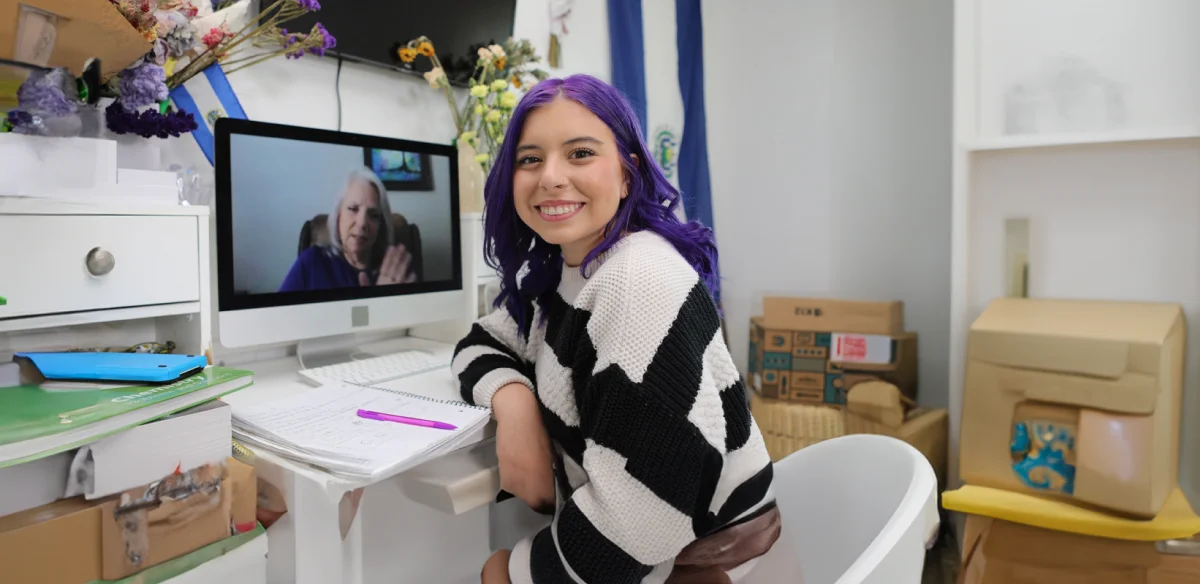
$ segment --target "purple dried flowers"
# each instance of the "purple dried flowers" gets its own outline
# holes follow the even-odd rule
[[[18,89],[18,103],[22,110],[50,116],[60,116],[72,114],[77,111],[78,91],[74,78],[64,69],[54,69],[46,71],[32,71]]]
[[[307,12],[311,12],[318,11],[322,8],[318,0],[296,0],[297,5],[303,10]]]
[[[287,29],[282,27],[278,29],[281,46],[286,50],[303,40],[305,35],[298,33],[289,33]],[[304,49],[301,47],[294,50],[287,50],[285,54],[286,58],[291,59],[298,59],[304,55]]]
[[[317,40],[321,43],[319,47],[315,45],[308,49],[310,53],[319,56],[324,56],[325,52],[329,49],[336,47],[336,39],[322,24],[318,22],[314,26],[309,35],[310,39],[315,36]]]
[[[285,54],[288,59],[299,59],[307,53],[319,56],[324,56],[327,50],[336,47],[336,38],[320,23],[316,23],[308,34],[298,33],[289,33],[286,28],[278,28],[280,45],[286,50]]]
[[[6,117],[6,121],[9,127],[16,133],[22,133],[22,128],[34,122],[33,116],[27,112],[17,109],[7,112]]]
[[[126,69],[121,73],[119,89],[120,100],[129,111],[134,110],[160,102],[167,99],[169,94],[163,67],[153,63],[144,61]]]
[[[176,137],[195,130],[199,127],[192,114],[172,109],[165,114],[160,113],[155,109],[148,109],[140,112],[130,111],[118,99],[106,108],[106,123],[109,130],[116,134],[135,134],[145,138],[157,137],[161,138]]]

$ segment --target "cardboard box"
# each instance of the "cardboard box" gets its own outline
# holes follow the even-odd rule
[[[912,402],[907,403],[896,386],[885,382],[874,381],[857,384],[847,395],[847,403],[844,410],[846,434],[879,434],[893,437],[906,442],[924,454],[934,470],[940,485],[945,486],[948,460],[948,411],[944,409],[933,410],[917,407],[909,408]]]
[[[231,457],[226,461],[232,490],[231,516],[234,529],[237,533],[243,533],[254,529],[257,525],[257,478],[254,466]]]
[[[909,444],[925,455],[934,470],[939,483],[943,488],[947,485],[946,478],[948,466],[948,437],[949,421],[947,409],[915,409],[909,411],[907,420],[892,436]]]
[[[87,501],[80,497],[62,500],[0,518],[0,582],[52,584],[80,584],[102,579],[101,524],[101,508],[108,500]]]
[[[993,301],[972,326],[969,334],[961,435],[960,474],[965,483],[1016,491],[1058,496],[1139,517],[1154,517],[1177,482],[1179,416],[1186,333],[1182,309],[1179,305],[1005,298]]]
[[[878,302],[766,296],[764,300],[764,323],[771,328],[811,331],[836,331],[848,333],[887,335],[899,335],[904,333],[903,302],[897,301]]]
[[[87,59],[94,57],[99,58],[106,77],[120,71],[148,53],[152,44],[128,22],[109,0],[0,0],[0,57],[41,66],[68,68],[76,76],[80,75]]]
[[[232,517],[232,483],[227,476],[222,476],[223,467],[210,467],[220,480],[220,488],[213,490],[201,489],[186,496],[176,498],[164,496],[158,506],[118,514],[117,509],[122,500],[140,500],[147,489],[133,489],[106,503],[101,508],[102,575],[104,580],[116,580],[185,554],[230,536]]]
[[[795,403],[762,397],[751,394],[751,412],[762,434],[771,459],[776,462],[796,451],[816,443],[848,434],[867,433],[886,435],[905,441],[924,454],[935,470],[940,484],[944,484],[948,457],[948,412],[944,409],[931,410],[915,409],[909,411],[905,420],[898,428],[863,424],[849,412],[824,406]]]
[[[1200,581],[1200,556],[1175,555],[1157,552],[1154,542],[1124,541],[1053,531],[975,515],[968,515],[964,532],[963,565],[958,584],[1194,584]]]
[[[890,336],[801,331],[766,327],[763,317],[751,318],[748,377],[751,387],[764,397],[811,404],[844,405],[846,392],[857,383],[870,380],[882,380],[897,385],[907,397],[915,399],[917,388],[917,338],[915,334],[905,333]]]

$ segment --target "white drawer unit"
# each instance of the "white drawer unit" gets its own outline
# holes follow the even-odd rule
[[[0,309],[0,317],[15,317],[198,301],[200,293],[197,219],[184,216],[19,215],[0,215],[0,294],[8,301]]]
[[[209,208],[153,204],[131,204],[107,202],[99,196],[94,204],[38,199],[0,198],[0,361],[9,350],[39,350],[64,344],[71,347],[122,346],[151,341],[173,341],[181,352],[200,354],[211,347]],[[124,323],[118,329],[104,323]],[[82,332],[81,325],[96,334]]]

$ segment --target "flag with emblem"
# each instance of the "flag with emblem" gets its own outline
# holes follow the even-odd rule
[[[713,227],[705,120],[701,0],[650,1],[638,0],[608,0],[609,31],[612,62],[612,83],[627,96],[638,113],[647,142],[656,161],[669,179],[682,193],[684,215]]]
[[[180,86],[170,90],[170,98],[177,109],[191,113],[197,122],[198,128],[192,134],[200,148],[210,163],[214,163],[214,127],[217,119],[224,117],[239,119],[248,119],[220,64],[213,64]]]

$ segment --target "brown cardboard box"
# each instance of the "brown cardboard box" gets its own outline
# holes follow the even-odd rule
[[[232,486],[232,494],[231,513],[234,529],[239,533],[251,530],[257,525],[256,513],[257,505],[257,479],[254,467],[230,456],[227,462],[230,482]]]
[[[101,508],[108,500],[87,501],[80,497],[62,500],[0,518],[0,583],[80,584],[102,579],[102,565],[100,540],[101,526]]]
[[[914,409],[909,411],[905,420],[899,427],[888,427],[877,424],[869,425],[858,422],[852,413],[824,406],[794,403],[762,397],[754,393],[751,397],[751,411],[773,461],[778,461],[798,450],[825,440],[856,433],[867,433],[887,435],[904,441],[924,454],[940,480],[944,482],[948,455],[948,412],[944,409],[932,410]]]
[[[1053,531],[975,515],[968,515],[964,532],[963,565],[958,584],[1194,584],[1200,581],[1200,557],[1158,553],[1153,542],[1124,541]]]
[[[763,317],[751,318],[748,377],[751,387],[762,396],[801,403],[836,405],[844,405],[846,391],[861,381],[882,380],[897,385],[907,397],[915,399],[917,388],[917,336],[909,332],[890,336],[801,331],[766,327]],[[873,362],[836,361],[836,342],[840,338],[861,340]],[[876,358],[881,347],[885,356],[881,359]]]
[[[158,507],[116,515],[119,500],[109,501],[102,506],[101,537],[103,569],[103,579],[116,580],[193,551],[231,535],[232,482],[226,476],[216,491],[209,493],[196,493],[184,498],[176,499],[164,498]],[[136,499],[140,498],[145,489],[133,489],[121,495]]]
[[[935,471],[939,484],[945,486],[948,457],[948,411],[944,409],[931,410],[917,407],[910,409],[897,387],[886,382],[874,381],[857,384],[847,395],[847,403],[844,410],[846,434],[879,434],[894,437],[906,442],[924,454]]]
[[[86,60],[93,57],[99,58],[105,75],[118,72],[150,52],[150,42],[127,21],[109,0],[0,0],[0,58],[11,59],[43,66],[68,68],[74,75],[80,75]],[[49,56],[39,54],[46,45],[40,42],[48,36],[53,39]],[[38,16],[32,17],[22,14],[32,8]],[[47,31],[39,29],[44,24],[51,28]],[[54,15],[50,20],[43,19],[45,14]],[[19,43],[19,38],[30,42]]]
[[[878,302],[766,296],[764,300],[764,323],[771,328],[811,331],[831,331],[866,334],[897,335],[904,333],[903,302],[898,301]]]
[[[1180,305],[1005,298],[993,301],[972,326],[969,334],[961,438],[960,474],[965,483],[1010,490],[1062,496],[1139,517],[1154,517],[1176,483],[1180,404],[1184,359],[1185,325]],[[1046,473],[1050,488],[1028,487],[1015,468],[1042,460],[1031,472],[1073,468],[1073,491],[1067,488],[1066,472]],[[1014,457],[1009,442],[1023,440],[1019,431],[1028,431],[1029,447]],[[1047,459],[1061,454],[1061,462]]]

